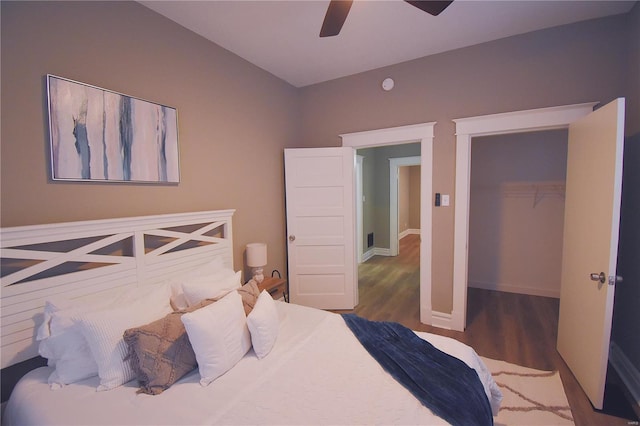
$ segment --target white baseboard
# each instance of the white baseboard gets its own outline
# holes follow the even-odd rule
[[[451,330],[452,316],[450,313],[447,313],[432,311],[432,326],[444,329]]]
[[[637,409],[640,409],[640,372],[631,362],[620,347],[615,342],[611,342],[609,357],[609,361],[612,365],[631,394],[637,406]]]
[[[399,234],[399,239],[401,239],[408,235],[420,235],[420,229],[406,229]]]
[[[389,248],[374,248],[374,255],[387,256],[391,256],[391,252]]]
[[[391,253],[390,249],[386,248],[379,248],[373,247],[368,250],[364,253],[363,254],[362,259],[362,264],[371,258],[376,255],[387,256],[391,256]]]
[[[372,257],[374,256],[374,252],[373,249],[370,249],[363,253],[361,263],[363,263],[367,261]]]
[[[470,287],[491,290],[513,293],[556,298],[560,298],[560,289],[555,289],[529,287],[507,284],[509,283],[494,283],[478,281],[474,281],[468,280],[468,286]]]

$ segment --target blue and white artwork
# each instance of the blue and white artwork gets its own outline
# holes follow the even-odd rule
[[[52,75],[47,75],[52,169],[52,178],[56,180],[179,183],[179,160],[177,130],[177,111],[173,108],[138,99],[103,89]]]

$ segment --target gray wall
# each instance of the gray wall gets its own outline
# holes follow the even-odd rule
[[[627,63],[628,78],[627,82],[629,95],[627,99],[626,133],[623,178],[619,251],[618,262],[618,274],[624,277],[623,283],[617,285],[615,296],[614,315],[612,334],[613,341],[620,347],[636,369],[640,371],[640,309],[640,214],[640,143],[640,3],[638,3],[626,18],[632,29],[629,45],[631,54]]]
[[[631,13],[626,16],[627,23],[632,27],[631,36],[629,40],[629,59],[627,63],[628,80],[627,116],[626,114],[627,129],[624,150],[624,169],[622,179],[622,199],[620,229],[620,243],[618,247],[618,274],[624,277],[624,281],[617,286],[614,306],[612,338],[635,367],[640,371],[640,308],[640,229],[640,221],[637,216],[640,209],[640,171],[638,167],[640,163],[640,107],[638,98],[640,97],[640,3],[636,3]]]
[[[366,252],[367,246],[367,234],[373,231],[375,236],[374,247],[390,249],[389,223],[390,219],[389,197],[390,193],[389,180],[389,158],[396,158],[416,156],[420,156],[420,143],[412,143],[392,146],[361,149],[357,150],[357,154],[363,156],[363,192],[366,200],[363,204],[363,246]]]
[[[623,181],[623,193],[621,207],[621,217],[618,259],[618,270],[617,274],[623,277],[624,281],[616,285],[612,334],[612,339],[623,351],[636,368],[640,371],[640,220],[638,219],[640,210],[640,157],[640,133],[625,141],[625,151]]]

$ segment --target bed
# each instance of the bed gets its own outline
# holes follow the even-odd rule
[[[99,373],[63,384],[51,379],[64,364],[59,360],[28,372],[15,387],[5,409],[3,425],[104,425],[289,424],[449,424],[394,378],[356,336],[343,315],[274,300],[239,280],[233,266],[232,210],[2,229],[3,278],[2,285],[2,368],[43,353],[42,343],[56,334],[53,317],[58,313],[83,307],[83,319],[71,323],[80,328],[97,363]],[[103,378],[103,363],[111,367],[114,360],[128,367],[133,353],[141,364],[144,356],[134,350],[132,336],[150,337],[145,328],[167,318],[184,326],[198,362],[190,367],[185,355],[175,356],[171,375],[149,377],[140,366],[114,382]],[[501,396],[492,376],[472,348],[450,338],[411,331],[412,335],[461,361],[476,374],[480,390],[494,416],[498,412]],[[111,353],[108,360],[101,359],[101,343],[91,340],[105,331],[122,335],[123,327],[126,352]],[[212,273],[213,263],[216,269],[230,270],[215,291],[201,286],[204,269]],[[470,398],[462,391],[453,411],[463,410]],[[51,248],[52,242],[67,241],[65,250]],[[159,389],[148,384],[158,377],[165,381]],[[168,346],[175,349],[177,338]],[[126,315],[137,315],[135,322]],[[484,418],[478,424],[491,423]]]

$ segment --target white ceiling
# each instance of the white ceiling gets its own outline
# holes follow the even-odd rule
[[[340,35],[328,38],[320,38],[319,33],[329,1],[292,0],[286,1],[139,1],[148,7],[297,87],[305,86],[446,51],[540,29],[611,15],[625,13],[633,7],[635,1],[596,1],[592,0],[550,1],[519,1],[455,0],[441,15],[434,17],[400,0],[355,0]]]

